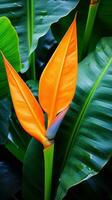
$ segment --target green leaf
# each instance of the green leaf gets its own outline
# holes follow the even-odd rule
[[[26,83],[31,91],[36,98],[38,95],[38,85],[37,81],[32,80],[28,80],[27,82],[26,80]]]
[[[98,173],[107,162],[112,154],[112,37],[108,38],[103,38],[98,44],[95,51],[86,57],[79,65],[79,74],[77,86],[76,94],[75,98],[67,115],[60,129],[56,143],[57,147],[55,158],[56,159],[57,154],[60,162],[54,164],[57,165],[61,164],[61,174],[59,179],[57,192],[56,196],[56,200],[61,200],[66,194],[68,189],[74,185],[76,185],[85,180]]]
[[[100,38],[107,36],[111,36],[112,34],[112,1],[110,0],[104,1],[106,0],[100,0],[99,2],[98,0],[99,6],[97,12],[96,18],[94,23],[93,30],[92,34],[89,40],[88,51],[87,53],[94,50],[96,45],[98,42]],[[79,57],[80,58],[81,49],[81,46],[83,46],[83,42],[84,26],[87,27],[83,24],[86,24],[87,16],[88,11],[86,10],[87,8],[89,9],[88,5],[82,2],[80,2],[80,6],[79,10],[80,10],[79,14],[78,23],[79,47]]]
[[[79,63],[80,61],[81,53],[83,44],[82,44],[85,30],[87,17],[89,6],[90,1],[80,1],[78,8],[74,9],[70,14],[66,16],[61,19],[56,23],[52,25],[52,31],[57,41],[59,42],[64,34],[65,30],[66,31],[69,24],[78,9],[77,18],[77,29],[78,35],[77,33],[78,39],[78,51]],[[87,51],[87,53],[92,51],[95,49],[96,45],[100,39],[101,38],[107,36],[111,36],[112,34],[112,1],[110,0],[100,0],[100,2],[97,14],[92,33]],[[59,29],[60,31],[60,32],[58,31]]]
[[[31,52],[34,51],[37,45],[37,42],[39,38],[47,33],[51,25],[52,24],[58,21],[61,17],[65,16],[72,10],[76,7],[79,1],[80,0],[74,0],[65,1],[67,0],[62,1],[58,0],[57,1],[51,0],[49,0],[43,3],[43,2],[38,0],[36,4],[35,2],[35,20],[34,25],[35,23],[33,39],[32,44]]]
[[[111,169],[112,169],[111,165],[112,161],[110,158],[110,160],[99,174],[81,183],[76,186],[75,186],[69,190],[65,199],[75,200],[73,199],[80,200],[98,200],[102,199],[105,200],[111,200],[112,196],[111,189],[111,180],[112,174]]]
[[[9,131],[7,140],[5,144],[5,147],[19,160],[23,162],[25,153],[28,145],[31,138],[23,129],[20,125],[15,114],[14,110],[12,108],[9,120]]]
[[[51,25],[52,24],[56,22],[62,17],[67,15],[70,11],[76,7],[79,1],[80,0],[73,0],[65,1],[67,0],[62,1],[58,0],[56,1],[52,0],[44,1],[45,2],[38,0],[37,1],[31,0],[26,1],[24,0],[17,0],[19,1],[13,0],[8,1],[6,0],[1,0],[0,3],[0,16],[6,15],[5,16],[9,17],[12,23],[15,27],[18,33],[20,42],[20,49],[22,61],[23,62],[25,66],[22,70],[22,72],[26,71],[28,67],[28,63],[29,51],[32,52],[36,49],[38,41],[38,39],[47,33]]]
[[[79,12],[77,14],[77,29],[78,45],[78,56],[80,59],[80,56],[82,48],[82,42],[84,31],[85,29],[87,16],[89,5],[88,1],[84,2],[85,1],[80,1],[79,6],[74,9],[66,16],[65,16],[58,21],[57,23],[53,24],[51,28],[52,28],[52,31],[55,38],[58,42],[59,43],[67,30],[73,20],[75,15],[76,15],[77,10],[79,10]],[[60,29],[60,33],[59,31]]]
[[[28,134],[23,130],[18,121],[12,109],[11,111],[11,105],[10,101],[6,99],[2,99],[1,101],[0,99],[0,144],[4,144],[5,146],[18,160],[23,161],[24,157],[24,155],[26,151],[30,138]]]
[[[7,99],[2,99],[4,100],[0,100],[0,144],[4,144],[6,141],[8,137],[9,131],[9,117],[11,112],[10,103]]]
[[[12,155],[16,157],[16,159],[17,159],[22,162],[23,162],[24,158],[25,152],[24,150],[16,145],[16,143],[14,143],[10,140],[8,140],[5,144],[5,146]]]
[[[22,0],[17,0],[19,1],[13,0],[8,1],[6,0],[1,0],[0,3],[0,16],[7,16],[11,21],[11,22],[16,29],[17,32],[19,37],[19,43],[20,51],[21,55],[22,63],[24,63],[24,70],[25,72],[28,68],[28,50],[27,27],[26,9],[26,3],[24,3],[28,1]]]
[[[23,199],[26,200],[40,200],[44,199],[44,161],[43,150],[43,146],[35,140],[33,138],[30,143],[27,150],[25,156],[23,170]]]
[[[111,34],[112,32],[112,1],[110,0],[108,0],[104,1],[106,0],[101,0],[100,7],[99,5],[98,19],[100,20],[100,24],[101,22],[104,30],[106,26],[106,31],[110,31]]]
[[[87,49],[88,51],[88,45],[89,47],[90,40],[93,30],[94,24],[96,17],[97,12],[100,2],[99,0],[94,3],[94,4],[90,2],[88,13],[86,24],[84,33],[82,43],[82,47],[81,56],[80,60],[82,60],[82,58],[84,58],[86,54]]]
[[[100,38],[108,36],[111,36],[112,34],[112,19],[111,21],[112,17],[112,1],[110,0],[104,1],[106,0],[100,0],[100,2],[97,15],[95,23],[94,28],[90,41],[92,41],[94,42],[90,42],[89,49],[88,47],[88,52],[92,51],[95,47]]]
[[[20,72],[21,66],[19,53],[18,44],[18,37],[16,31],[13,27],[8,19],[9,18],[4,17],[0,17],[0,49],[4,54],[9,61],[18,73],[19,70]],[[8,93],[8,86],[6,74],[2,59],[1,54],[0,56],[0,98],[4,96]]]

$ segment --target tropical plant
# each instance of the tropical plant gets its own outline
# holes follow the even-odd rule
[[[76,18],[74,21],[60,43],[50,60],[42,74],[40,81],[39,88],[39,100],[41,105],[43,109],[46,113],[48,118],[47,130],[45,130],[44,114],[40,106],[28,88],[16,72],[9,63],[5,57],[2,52],[1,52],[6,70],[13,103],[17,116],[23,128],[32,136],[37,140],[43,144],[44,148],[44,154],[45,176],[45,192],[44,199],[49,200],[50,196],[52,172],[53,158],[54,144],[50,140],[54,138],[56,131],[62,120],[73,97],[76,86],[77,74],[77,57],[76,22]],[[49,92],[47,93],[44,92],[44,89]],[[53,74],[51,69],[53,66]],[[75,68],[74,66],[74,62],[75,60]],[[48,95],[51,94],[51,96]]]
[[[98,185],[99,179],[95,183],[95,178],[88,179],[97,174],[104,167],[111,157],[112,153],[112,105],[112,91],[111,87],[112,81],[111,77],[112,71],[112,2],[109,0],[106,1],[102,0],[99,1],[93,0],[85,2],[81,1],[53,1],[47,1],[46,3],[29,1],[25,2],[21,0],[17,3],[13,1],[1,1],[0,6],[1,16],[5,15],[10,18],[0,17],[0,48],[1,52],[0,59],[0,120],[0,125],[1,129],[0,136],[0,143],[6,147],[22,164],[23,168],[23,195],[24,199],[53,199],[60,200],[66,196],[68,189],[75,185],[75,187],[68,192],[66,199],[72,200],[70,193],[75,193],[73,199],[87,199],[87,196],[82,196],[74,189],[81,186],[81,192],[84,187],[88,194],[90,193],[86,187],[89,187],[92,195],[93,185]],[[79,64],[78,69],[78,78],[75,97],[70,105],[75,90],[77,73],[75,68],[77,61],[77,57],[75,25],[72,25],[74,34],[73,35],[69,28],[68,37],[65,33],[72,21],[77,11],[78,53]],[[56,40],[60,43],[43,72],[42,71],[50,57],[57,45]],[[4,166],[10,171],[6,164],[0,165],[1,185],[3,181],[2,171]],[[5,66],[6,68],[14,109],[10,97],[5,70]],[[13,194],[11,189],[8,191],[6,186],[7,193],[7,197]],[[21,127],[15,115],[14,108],[19,120],[25,131]],[[25,133],[27,132],[34,137],[33,139]],[[108,189],[108,194],[111,200],[111,194]],[[9,9],[6,14],[6,4]],[[73,89],[69,88],[73,82]],[[28,86],[32,91],[33,96],[29,90]],[[69,71],[65,68],[69,65]],[[97,199],[94,193],[93,199]],[[11,24],[9,20],[10,19],[15,28]],[[41,79],[38,78],[42,72]],[[103,182],[101,187],[105,188]],[[50,26],[51,30],[47,33]],[[41,38],[45,33],[48,34]],[[24,82],[20,77],[24,78]],[[69,80],[71,84],[67,84]],[[50,189],[51,191],[51,198],[50,197]],[[37,64],[35,66],[35,59]],[[20,76],[16,73],[19,72]]]

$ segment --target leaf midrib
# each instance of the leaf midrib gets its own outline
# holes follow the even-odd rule
[[[66,162],[71,152],[74,142],[76,139],[78,135],[80,126],[83,119],[90,103],[95,93],[95,92],[99,85],[106,72],[112,63],[112,57],[111,57],[106,65],[98,78],[90,91],[89,95],[87,97],[85,102],[79,115],[77,119],[77,121],[73,129],[70,140],[69,141],[66,152],[64,158],[61,169],[61,173],[64,168]],[[74,134],[75,132],[75,136]]]

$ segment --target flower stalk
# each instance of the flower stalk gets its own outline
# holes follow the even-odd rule
[[[43,150],[44,156],[44,174],[45,172],[44,177],[44,184],[45,182],[44,187],[45,187],[44,190],[44,200],[50,200],[51,196],[51,192],[52,180],[53,163],[54,151],[54,144],[51,144],[51,145]]]

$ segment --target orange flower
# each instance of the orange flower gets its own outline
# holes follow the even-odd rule
[[[42,74],[40,79],[39,90],[39,100],[41,105],[43,109],[48,115],[48,126],[50,126],[54,120],[57,114],[69,106],[74,95],[76,86],[77,76],[77,45],[76,24],[76,17],[73,22],[61,41],[59,45],[52,56]]]
[[[43,144],[45,148],[51,144],[51,143],[47,137],[52,137],[51,131],[55,131],[56,127],[58,127],[66,112],[68,107],[72,100],[76,88],[77,74],[77,45],[76,24],[76,20],[75,18],[70,27],[57,48],[47,65],[43,72],[40,80],[39,89],[39,100],[43,110],[47,113],[48,117],[48,128],[46,131],[44,124],[44,114],[39,104],[27,86],[14,69],[2,53],[2,55],[8,79],[12,99],[16,114],[20,123],[27,133],[28,133]]]

